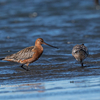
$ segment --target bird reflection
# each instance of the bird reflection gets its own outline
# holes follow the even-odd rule
[[[46,91],[45,90],[44,84],[42,83],[31,83],[27,84],[23,84],[17,85],[16,89],[17,91],[26,92],[34,92],[32,91],[36,92],[40,92],[38,93]]]

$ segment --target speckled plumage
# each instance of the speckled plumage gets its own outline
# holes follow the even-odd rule
[[[75,58],[76,60],[80,61],[80,62],[83,67],[83,60],[87,57],[89,53],[88,54],[88,50],[86,46],[85,47],[83,43],[82,45],[75,45],[72,50],[72,54]]]
[[[33,56],[34,52],[32,52],[32,48],[33,49],[36,47],[34,46],[30,46],[32,47],[28,47],[24,49],[23,49],[20,51],[11,55],[6,56],[5,59],[2,60],[12,60],[10,59],[15,60],[15,62],[18,60],[22,60],[31,58]]]
[[[23,65],[21,67],[26,70],[27,70],[29,69],[25,69],[23,66],[24,64],[28,66],[29,64],[37,60],[38,60],[38,58],[42,55],[43,51],[42,43],[43,44],[56,48],[58,48],[53,46],[52,46],[44,42],[45,41],[41,38],[38,38],[35,42],[35,46],[28,47],[24,49],[23,49],[20,51],[11,55],[9,55],[4,58],[0,59],[0,60],[4,60],[9,61],[21,63]]]

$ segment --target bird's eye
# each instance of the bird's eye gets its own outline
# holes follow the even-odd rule
[[[39,40],[42,42],[43,42],[43,40]]]

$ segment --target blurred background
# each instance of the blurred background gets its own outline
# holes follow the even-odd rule
[[[27,72],[19,67],[21,65],[17,63],[8,62],[4,61],[0,61],[0,97],[4,100],[9,100],[13,99],[20,100],[26,100],[35,98],[35,100],[49,100],[53,99],[62,100],[60,99],[67,100],[65,99],[72,100],[76,99],[79,100],[100,100],[100,8],[98,0],[0,0],[0,58],[4,57],[10,54],[12,54],[26,47],[32,46],[37,38],[43,38],[46,43],[59,47],[59,49],[56,49],[43,45],[44,51],[41,57],[35,62],[29,65],[31,70]],[[71,53],[73,47],[77,44],[81,44],[84,43],[87,47],[89,51],[89,56],[84,62],[85,67],[81,69],[80,63],[75,60]]]

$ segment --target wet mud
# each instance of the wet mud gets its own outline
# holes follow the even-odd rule
[[[34,100],[32,99],[39,100],[55,100],[53,99],[62,100],[60,99],[67,100],[75,100],[75,98],[78,100],[100,100],[100,13],[100,9],[99,5],[94,4],[93,0],[88,1],[86,0],[81,1],[79,0],[72,1],[74,0],[65,1],[67,0],[53,0],[45,1],[47,0],[40,1],[42,0],[18,0],[16,1],[10,0],[11,1],[3,0],[0,3],[0,33],[0,59],[8,55],[15,53],[20,50],[27,47],[34,45],[36,38],[43,38],[46,43],[59,47],[59,49],[55,49],[50,47],[46,45],[43,45],[44,50],[42,56],[38,60],[28,66],[30,71],[23,70],[18,63],[3,61],[0,60],[0,97],[3,100]],[[84,67],[81,67],[81,64],[73,57],[71,53],[73,47],[77,44],[83,44],[87,47],[89,51],[89,55],[84,61]]]

